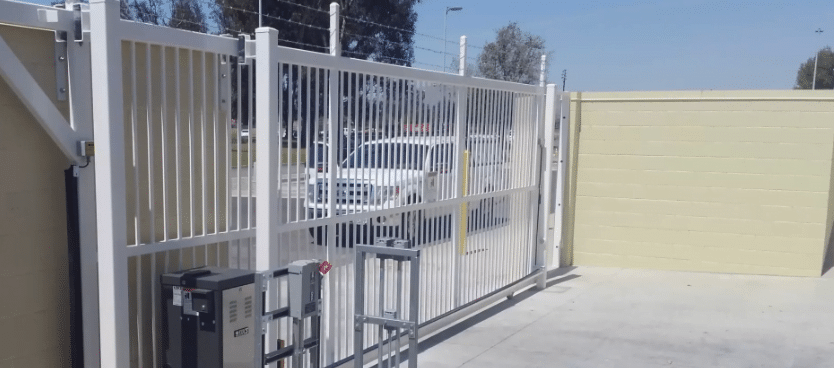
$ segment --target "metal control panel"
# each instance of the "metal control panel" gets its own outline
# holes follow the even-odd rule
[[[255,354],[254,337],[255,293],[253,272],[244,270],[204,267],[160,275],[163,298],[162,314],[165,356],[165,368],[251,368]]]
[[[289,299],[290,315],[293,318],[304,318],[317,315],[320,307],[321,274],[319,272],[319,263],[315,261],[297,261],[290,264],[288,268],[289,274],[290,295]]]

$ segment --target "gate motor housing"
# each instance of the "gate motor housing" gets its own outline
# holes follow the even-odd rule
[[[163,335],[168,339],[162,343],[166,350],[164,368],[251,368],[255,353],[254,323],[255,303],[254,272],[245,270],[204,267],[160,275],[163,305],[162,311],[163,325]]]

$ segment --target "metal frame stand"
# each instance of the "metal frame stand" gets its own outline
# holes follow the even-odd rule
[[[255,293],[255,330],[256,348],[254,366],[261,367],[292,356],[292,368],[300,368],[304,366],[304,352],[309,349],[310,357],[310,368],[316,368],[320,367],[321,307],[321,274],[317,272],[307,273],[308,277],[297,277],[296,270],[302,267],[311,267],[318,268],[318,261],[298,261],[288,266],[271,271],[255,273],[255,286],[261,289]],[[271,322],[282,318],[290,318],[292,322],[292,332],[293,344],[278,349],[272,352],[265,352],[267,327]],[[272,311],[265,311],[266,292],[269,292],[269,285],[272,280],[281,277],[288,277],[290,292],[288,296],[288,305]],[[301,300],[300,293],[292,289],[308,291],[301,287],[302,282],[314,286],[311,291],[310,300]],[[311,336],[305,339],[305,320],[310,317]]]
[[[355,315],[354,360],[356,368],[362,368],[364,364],[364,338],[365,324],[374,324],[378,326],[379,339],[378,348],[378,367],[383,368],[383,362],[387,361],[387,367],[399,367],[401,362],[400,357],[402,331],[407,332],[409,338],[408,353],[408,368],[417,368],[418,342],[419,290],[419,260],[421,251],[413,248],[410,240],[396,240],[392,238],[378,238],[374,245],[358,245],[354,248],[356,252],[355,271]],[[375,255],[380,261],[379,288],[379,309],[383,314],[379,316],[367,315],[365,309],[365,265],[368,255]],[[396,262],[396,309],[385,310],[385,266],[387,259]],[[408,319],[403,318],[402,300],[403,266],[405,262],[410,262],[410,287]],[[384,354],[386,342],[388,346],[387,354]],[[396,342],[396,349],[392,347]]]

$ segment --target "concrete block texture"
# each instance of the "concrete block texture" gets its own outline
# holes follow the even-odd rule
[[[574,202],[569,208],[566,248],[571,264],[757,274],[819,276],[834,220],[834,202],[832,196],[832,154],[834,147],[834,99],[816,91],[673,91],[664,92],[579,93],[572,96],[572,150],[574,163],[569,186]]]

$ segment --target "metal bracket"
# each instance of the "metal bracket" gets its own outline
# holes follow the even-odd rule
[[[271,272],[267,272],[262,275],[260,288],[261,286],[261,291],[264,292],[268,291],[270,281],[274,279],[274,275]]]
[[[227,87],[231,80],[231,60],[224,55],[221,61],[220,66],[220,70],[218,84],[220,86],[219,91],[219,105],[222,110],[228,111],[231,103],[229,94],[231,89]]]
[[[56,39],[54,45],[54,59],[57,100],[59,101],[68,101],[68,72],[66,31],[56,31],[55,33]]]
[[[81,3],[74,3],[73,6],[74,33],[74,40],[77,42],[83,42],[82,19],[81,7]]]
[[[239,35],[238,38],[238,64],[246,64],[246,43],[249,39],[249,35]]]

